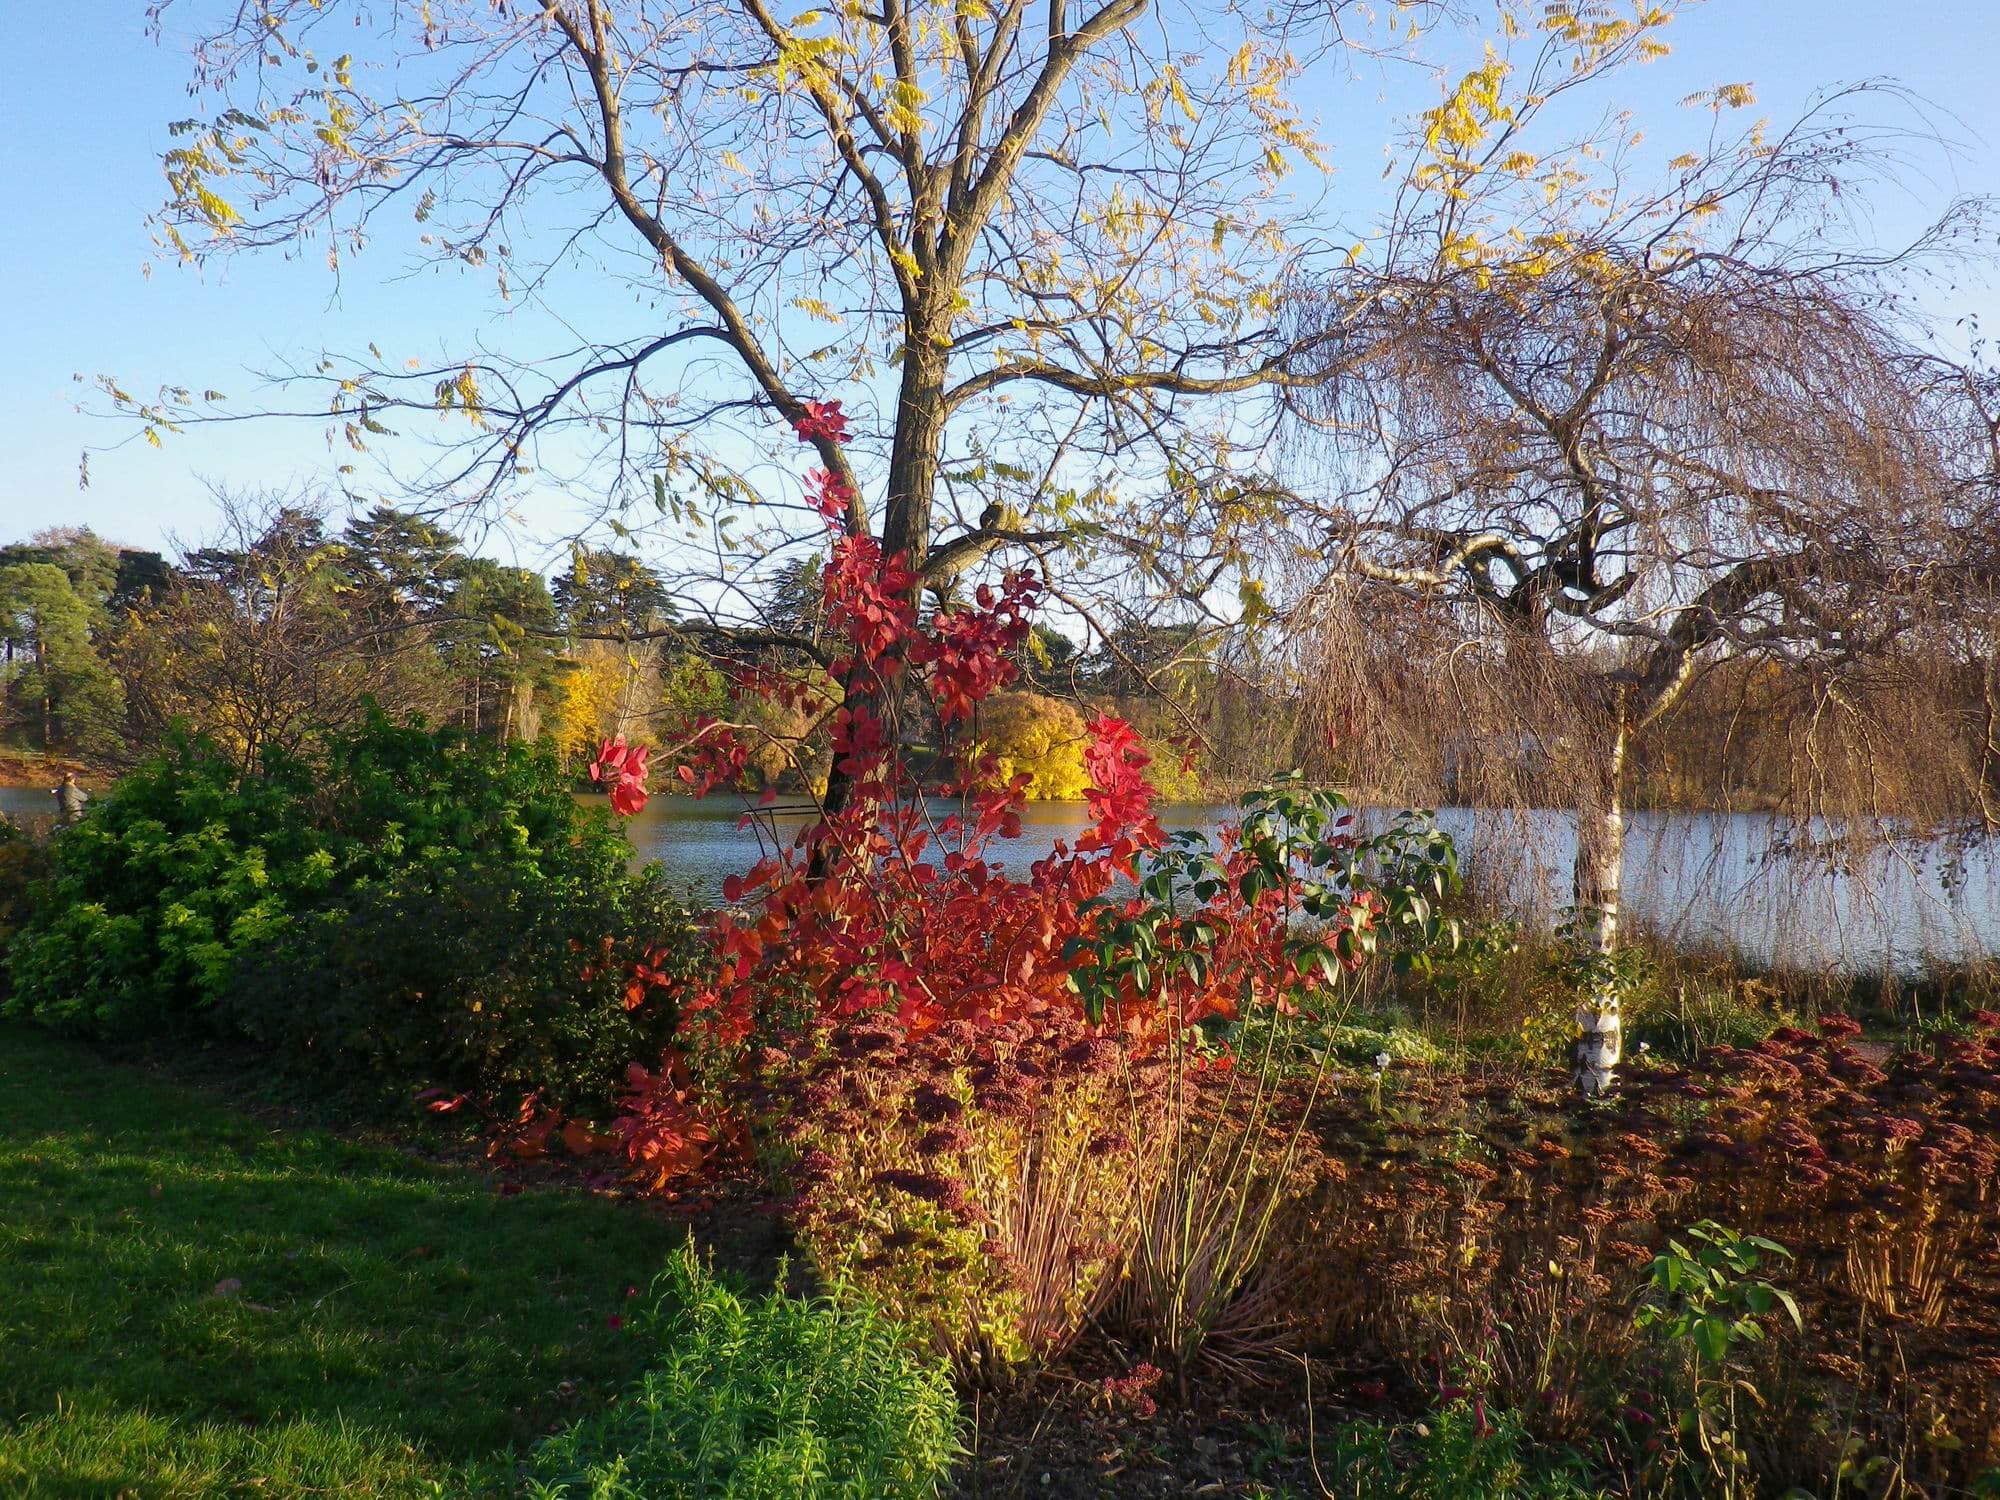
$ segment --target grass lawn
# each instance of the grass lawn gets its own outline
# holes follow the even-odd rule
[[[391,1149],[347,1143],[319,1132],[284,1129],[35,1031],[0,1025],[0,1493],[10,1496],[401,1495],[451,1491],[461,1463],[517,1448],[595,1404],[638,1374],[645,1350],[606,1321],[622,1309],[628,1284],[646,1285],[686,1231],[633,1208],[552,1191],[500,1198],[480,1173],[421,1165]]]

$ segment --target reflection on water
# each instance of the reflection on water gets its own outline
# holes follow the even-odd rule
[[[1762,815],[1639,813],[1630,817],[1624,886],[1629,917],[1677,941],[1731,945],[1752,961],[1807,969],[1904,970],[2000,952],[2000,852],[1981,844],[1955,858],[1945,848],[1876,850],[1854,871],[1780,851],[1789,825]],[[723,878],[746,869],[777,838],[789,842],[804,821],[801,812],[760,814],[746,826],[741,803],[661,796],[628,825],[639,857],[659,860],[675,883],[706,900],[718,896]],[[1548,811],[1478,812],[1446,808],[1438,821],[1458,841],[1468,877],[1533,912],[1551,914],[1566,904],[1575,825],[1567,814]],[[1035,803],[1027,807],[1021,838],[995,845],[999,863],[1016,874],[1085,826],[1082,803]],[[0,811],[45,825],[53,818],[53,800],[46,788],[0,788]],[[1171,804],[1160,809],[1165,827],[1211,829],[1227,809],[1201,804]]]

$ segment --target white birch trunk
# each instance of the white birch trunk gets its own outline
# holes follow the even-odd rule
[[[1596,953],[1607,958],[1616,950],[1619,932],[1625,826],[1623,806],[1628,729],[1621,712],[1611,747],[1597,803],[1579,808],[1577,853],[1574,871],[1574,898],[1581,919],[1588,925]],[[1586,1095],[1600,1095],[1613,1087],[1622,1053],[1620,1002],[1615,986],[1606,981],[1581,999],[1575,1017],[1579,1033],[1575,1054],[1575,1081]]]

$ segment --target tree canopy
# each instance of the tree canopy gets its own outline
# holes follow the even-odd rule
[[[1346,3],[1241,9],[1135,0],[982,5],[911,0],[785,14],[758,0],[710,0],[667,13],[633,0],[448,1],[378,10],[336,0],[267,0],[201,37],[196,88],[213,112],[177,125],[162,238],[193,261],[316,242],[337,268],[388,247],[488,275],[510,306],[584,332],[560,351],[484,340],[447,363],[331,352],[301,373],[316,399],[291,409],[364,451],[418,412],[448,417],[447,451],[405,471],[408,491],[430,505],[492,503],[551,486],[597,497],[625,528],[655,512],[683,625],[756,622],[764,558],[779,572],[824,539],[814,491],[946,600],[953,579],[987,558],[1032,564],[1081,611],[1257,597],[1255,543],[1276,502],[1263,474],[1288,391],[1336,379],[1329,335],[1283,316],[1290,292],[1367,250],[1405,243],[1404,228],[1491,173],[1535,177],[1520,160],[1474,153],[1476,126],[1502,105],[1493,57],[1447,84],[1391,166],[1404,196],[1362,245],[1323,199],[1327,150],[1294,95],[1360,53],[1404,57],[1455,5],[1406,5],[1383,17]],[[1501,6],[1498,46],[1529,48],[1549,99],[1659,52],[1671,5]],[[185,389],[138,401],[111,382],[112,395],[159,431],[233,414]],[[774,473],[794,426],[828,398],[843,402],[847,428],[810,424],[821,476]],[[636,299],[622,325],[593,297],[620,284]]]

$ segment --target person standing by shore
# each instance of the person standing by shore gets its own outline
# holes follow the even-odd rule
[[[77,783],[74,773],[66,770],[62,775],[59,785],[51,790],[57,806],[57,819],[60,824],[74,824],[81,820],[90,795]]]

